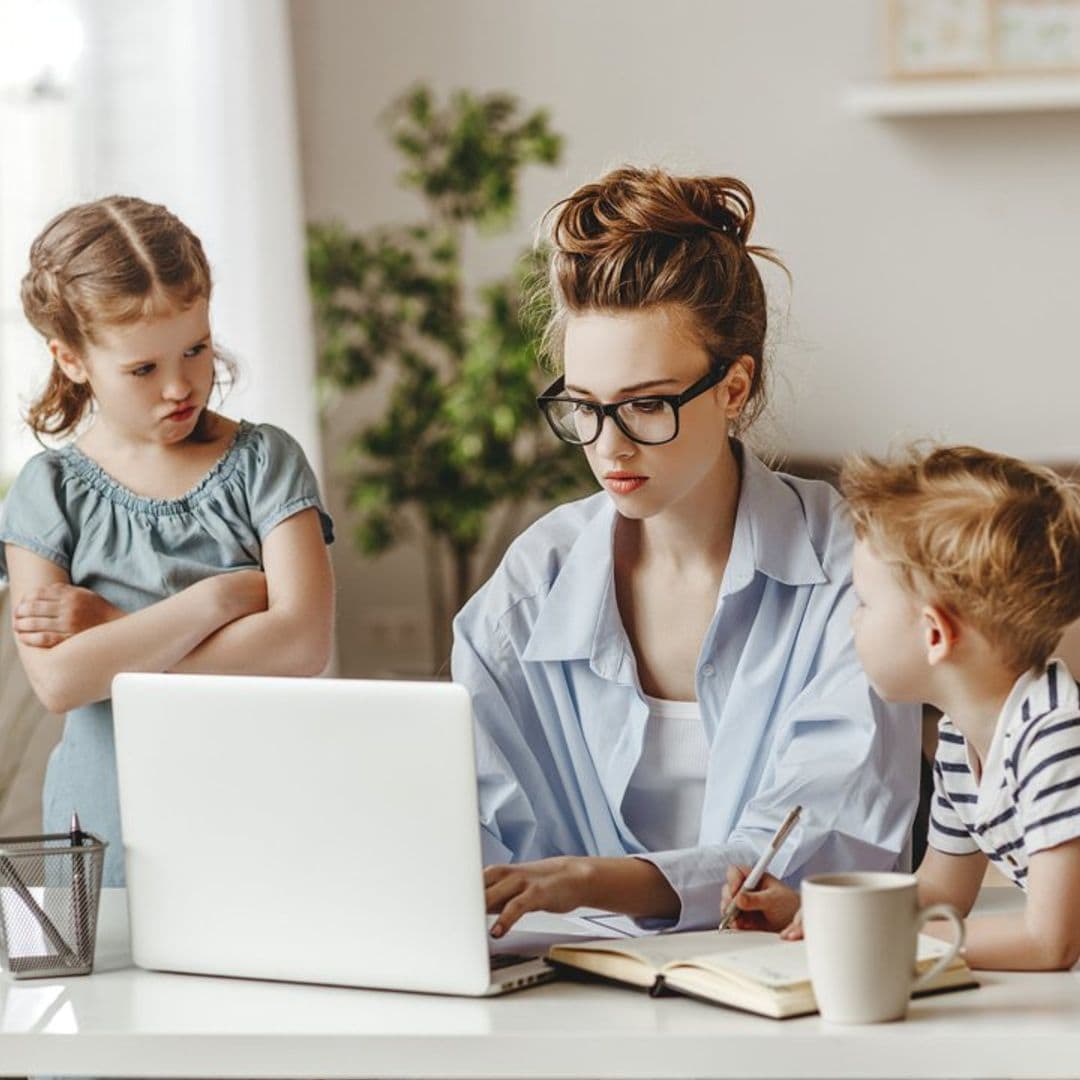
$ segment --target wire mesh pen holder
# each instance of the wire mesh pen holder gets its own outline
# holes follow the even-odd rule
[[[68,833],[20,837],[0,838],[0,964],[15,979],[89,974],[92,970],[103,865],[106,843],[92,834],[83,832],[77,845]]]

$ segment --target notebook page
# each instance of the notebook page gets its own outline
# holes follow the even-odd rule
[[[696,966],[715,972],[735,974],[752,983],[756,983],[773,988],[790,987],[808,982],[809,976],[804,941],[782,942],[775,941],[770,944],[720,953],[713,952],[707,955],[699,955],[693,958]]]
[[[743,949],[756,943],[776,941],[776,935],[762,932],[708,931],[661,934],[646,938],[614,940],[609,941],[567,942],[565,948],[620,954],[643,960],[657,969],[673,962],[695,959],[706,952],[719,953],[729,950]]]
[[[808,982],[810,978],[804,941],[785,942],[773,939],[772,943],[743,949],[716,951],[691,957],[696,965],[711,971],[731,973],[757,983],[773,988],[791,987]],[[918,964],[928,968],[934,959],[946,954],[951,948],[949,943],[923,935],[919,935],[916,959]]]

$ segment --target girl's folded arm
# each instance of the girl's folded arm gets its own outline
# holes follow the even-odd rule
[[[243,576],[227,575],[206,579],[177,594],[124,617],[108,621],[67,638],[50,648],[34,647],[16,637],[19,656],[35,693],[50,712],[59,713],[110,697],[112,677],[122,671],[165,671],[221,626],[265,604],[260,571],[244,571]],[[13,612],[24,597],[54,583],[71,584],[65,569],[26,549],[5,544]]]
[[[311,508],[289,517],[274,527],[264,542],[262,555],[267,584],[267,609],[237,620],[212,634],[181,659],[171,665],[170,670],[182,672],[312,676],[323,672],[331,656],[334,609],[334,584],[329,555],[321,530],[317,509]]]

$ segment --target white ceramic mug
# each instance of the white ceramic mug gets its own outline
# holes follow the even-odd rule
[[[830,1022],[852,1024],[888,1021],[904,1018],[911,993],[928,983],[951,962],[964,944],[964,924],[955,909],[946,903],[919,909],[916,878],[912,873],[837,873],[811,876],[802,883],[802,910],[810,976],[821,1016]],[[927,920],[946,917],[954,926],[957,937],[951,949],[920,977],[914,973],[918,932]]]

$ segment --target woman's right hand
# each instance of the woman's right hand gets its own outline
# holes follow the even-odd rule
[[[755,890],[742,892],[737,899],[737,912],[731,924],[735,929],[750,930],[783,931],[782,936],[791,939],[796,936],[801,937],[801,920],[798,933],[794,933],[795,921],[800,908],[799,894],[771,874],[764,874]],[[730,865],[727,871],[727,879],[721,895],[721,910],[726,910],[728,904],[750,872],[750,866]]]
[[[251,569],[234,571],[220,574],[204,580],[201,584],[212,590],[222,616],[222,625],[243,617],[268,610],[268,599],[266,577],[264,571]]]

